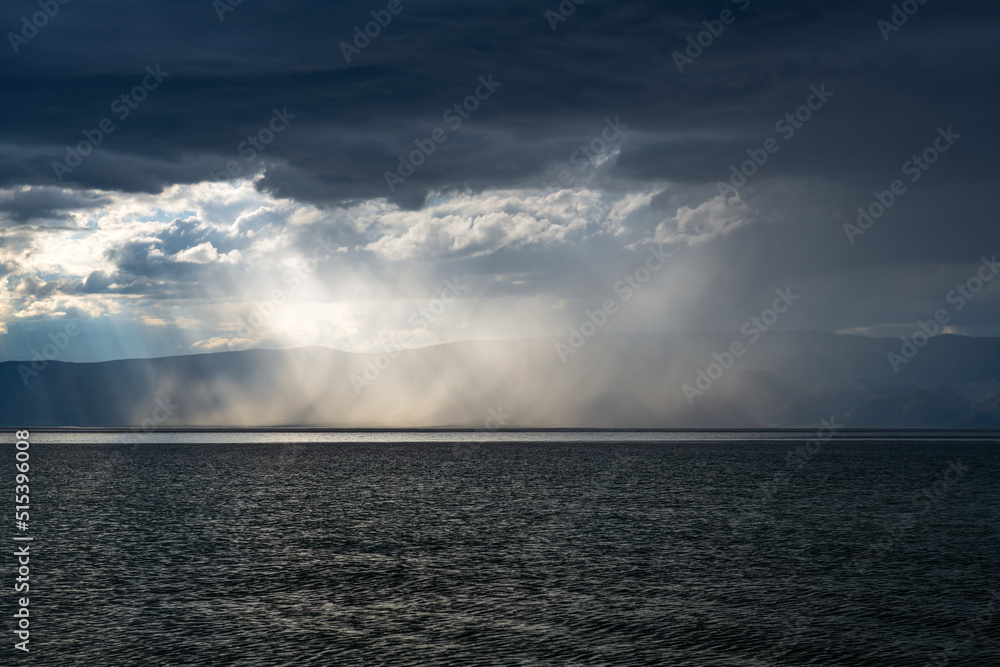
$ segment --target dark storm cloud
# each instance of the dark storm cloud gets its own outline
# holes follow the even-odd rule
[[[638,181],[660,178],[714,183],[750,148],[773,133],[774,121],[804,102],[811,85],[827,84],[837,97],[768,168],[767,177],[804,173],[863,183],[914,150],[914,142],[941,124],[953,124],[976,138],[949,177],[985,181],[995,176],[995,137],[990,131],[995,101],[997,21],[990,3],[929,3],[886,43],[875,24],[890,13],[890,6],[857,1],[806,7],[790,2],[752,2],[744,13],[734,3],[612,3],[589,0],[553,31],[543,13],[559,3],[410,3],[347,65],[340,49],[385,3],[284,3],[280,6],[241,4],[220,22],[210,3],[95,3],[66,5],[16,56],[8,48],[0,66],[0,82],[14,100],[0,112],[1,142],[16,147],[18,158],[0,162],[0,183],[52,183],[51,162],[108,116],[117,129],[66,181],[111,189],[154,191],[170,183],[198,182],[234,159],[240,143],[266,126],[273,107],[286,108],[298,118],[245,169],[274,164],[263,186],[296,199],[334,203],[390,195],[382,173],[443,123],[442,113],[474,92],[478,76],[493,74],[502,85],[398,191],[399,201],[418,206],[426,189],[532,184],[548,163],[566,159],[566,150],[596,135],[603,117],[621,115],[633,132],[618,164],[623,176]],[[737,18],[681,75],[672,56],[727,7]],[[140,83],[146,66],[158,64],[170,75],[124,121],[110,111],[110,103]],[[35,4],[18,1],[0,10],[0,24],[13,28]]]
[[[70,211],[85,210],[98,208],[108,203],[106,198],[87,194],[49,188],[34,188],[16,191],[6,198],[0,198],[0,220],[17,225],[39,222],[61,221],[68,220]]]

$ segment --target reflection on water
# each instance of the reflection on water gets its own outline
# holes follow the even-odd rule
[[[526,430],[522,431],[472,430],[360,431],[342,430],[314,431],[307,430],[291,431],[268,430],[258,431],[209,430],[205,431],[153,431],[140,429],[96,430],[91,429],[67,430],[32,431],[33,442],[46,444],[278,444],[314,443],[319,444],[354,444],[377,443],[385,444],[484,443],[706,443],[733,442],[747,444],[774,442],[796,442],[817,437],[825,442],[830,437],[829,430],[734,431],[672,431]],[[1000,443],[1000,431],[936,432],[844,431],[834,429],[838,441],[880,442],[891,441],[920,442],[990,441]]]
[[[146,434],[140,445],[133,434],[34,434],[32,438],[32,516],[39,560],[32,562],[32,664],[49,665],[534,665],[604,664],[613,665],[926,665],[947,654],[953,664],[1000,665],[1000,566],[1000,452],[995,441],[946,439],[928,433],[875,441],[870,435],[837,436],[805,461],[790,455],[802,440],[777,434],[438,433],[412,434]],[[966,471],[947,486],[939,484],[957,460]]]

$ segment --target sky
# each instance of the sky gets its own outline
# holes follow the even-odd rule
[[[1000,282],[975,278],[1000,249],[996,212],[1000,135],[997,129],[1000,13],[993,2],[814,3],[744,0],[705,2],[456,2],[134,2],[11,0],[0,9],[0,301],[0,360],[20,360],[71,330],[59,359],[80,361],[318,345],[359,353],[461,340],[564,336],[613,300],[603,332],[733,331],[773,303],[777,289],[798,297],[774,328],[902,337],[947,307],[949,333],[1000,336]]]

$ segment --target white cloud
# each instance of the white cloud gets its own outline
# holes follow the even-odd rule
[[[737,198],[731,198],[728,202],[724,196],[719,195],[693,208],[689,206],[681,206],[674,215],[661,222],[655,230],[654,241],[658,243],[693,245],[700,244],[731,232],[750,223],[747,206]]]
[[[409,319],[414,308],[424,304],[418,294],[433,293],[439,278],[429,279],[439,262],[525,248],[543,252],[600,239],[609,253],[631,248],[655,235],[660,242],[700,243],[746,224],[745,207],[712,200],[677,210],[673,218],[656,227],[663,214],[651,207],[656,187],[610,193],[586,186],[548,193],[536,189],[434,194],[422,210],[406,211],[383,199],[369,200],[347,208],[327,210],[273,197],[244,182],[170,186],[160,194],[97,193],[106,203],[102,208],[71,212],[88,231],[35,231],[16,237],[19,251],[0,254],[9,270],[0,280],[0,315],[5,329],[22,318],[99,317],[109,329],[126,331],[135,325],[153,328],[174,346],[162,351],[239,349],[256,345],[327,345],[344,349],[369,350],[405,332],[416,346],[499,331],[514,337],[521,329],[543,336],[559,311],[552,306],[560,287],[559,278],[546,278],[547,267],[495,267],[485,280],[524,291],[504,302],[503,313],[487,317],[478,299],[461,300],[433,327],[416,328]],[[235,325],[272,296],[277,287],[283,299],[265,323],[248,334]],[[314,252],[315,239],[324,239],[324,251],[333,254],[293,283],[285,279]],[[392,263],[407,260],[406,273],[395,275]],[[82,286],[95,271],[96,275],[84,295]]]
[[[506,247],[565,244],[586,238],[589,230],[618,232],[627,217],[643,207],[648,208],[650,196],[645,194],[610,196],[592,190],[564,191],[541,195],[533,191],[504,191],[476,194],[465,194],[433,204],[418,211],[390,210],[370,213],[369,228],[380,235],[364,248],[386,259],[436,258],[449,255],[474,255],[487,254]]]
[[[237,250],[233,250],[225,254],[220,254],[216,248],[209,242],[205,242],[174,254],[171,258],[177,261],[201,264],[222,263],[237,264],[242,258],[241,253]]]
[[[249,339],[217,337],[198,341],[192,344],[192,348],[210,351],[215,351],[223,349],[242,348],[249,346],[255,341]]]

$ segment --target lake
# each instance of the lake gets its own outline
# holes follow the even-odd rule
[[[1000,433],[913,432],[669,432],[588,431],[506,432],[106,432],[66,430],[31,434],[31,654],[14,652],[14,568],[4,568],[4,630],[17,664],[81,665],[1000,665]],[[4,482],[13,493],[14,449],[3,447]],[[3,529],[8,548],[16,534],[9,516]]]

